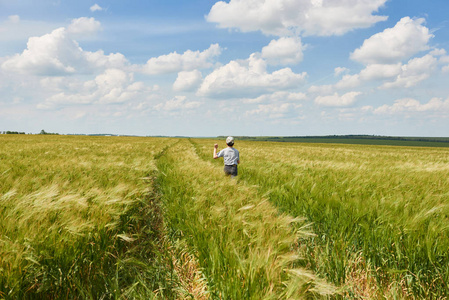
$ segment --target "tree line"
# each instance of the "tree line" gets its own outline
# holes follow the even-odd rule
[[[0,131],[0,134],[26,134],[25,132],[13,131]],[[41,130],[39,134],[44,135],[59,135],[59,133],[51,133],[44,131],[46,130]],[[29,134],[31,134],[30,132]]]
[[[25,134],[25,132],[11,131],[1,131],[0,133],[3,134]]]

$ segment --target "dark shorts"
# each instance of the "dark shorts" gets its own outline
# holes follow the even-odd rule
[[[237,176],[238,171],[237,169],[237,165],[225,165],[224,167],[224,171],[226,175],[231,175],[232,177]]]

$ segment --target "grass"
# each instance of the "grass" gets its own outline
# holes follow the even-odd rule
[[[296,243],[299,237],[304,239],[311,235],[303,221],[280,213],[258,194],[253,187],[222,177],[215,165],[201,160],[195,153],[193,145],[186,140],[181,140],[157,160],[161,175],[158,182],[163,196],[164,213],[169,229],[169,239],[186,243],[195,257],[205,276],[211,299],[296,299],[310,297],[322,297],[335,293],[334,288],[305,269],[294,266],[300,259]]]
[[[305,267],[310,268],[336,285],[346,288],[346,297],[389,298],[421,298],[434,299],[447,297],[449,288],[449,228],[448,224],[449,210],[449,151],[444,148],[389,147],[375,146],[236,142],[236,146],[241,152],[240,180],[257,186],[260,194],[266,196],[282,212],[295,216],[304,216],[313,224],[314,238],[303,240],[307,253]],[[204,160],[210,160],[212,146],[216,141],[196,140],[197,151]]]
[[[43,298],[127,298],[136,296],[152,298],[158,294],[168,298],[174,298],[173,289],[177,282],[171,282],[171,259],[159,244],[162,234],[163,226],[155,191],[148,182],[155,174],[154,156],[171,140],[150,140],[131,138],[108,138],[40,136],[29,136],[13,137],[1,136],[0,161],[0,298]]]
[[[242,162],[237,179],[224,178],[222,160],[212,160],[212,147],[216,140],[163,138],[0,135],[0,298],[15,299],[307,299],[315,298],[358,299],[443,299],[449,297],[449,152],[447,148],[401,147],[236,141],[236,148],[240,150]]]

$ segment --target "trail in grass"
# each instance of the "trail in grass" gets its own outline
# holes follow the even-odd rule
[[[218,166],[199,158],[192,143],[184,139],[163,151],[156,161],[159,172],[158,181],[158,189],[161,195],[167,237],[173,244],[185,249],[195,260],[202,273],[204,280],[211,299],[267,299],[319,297],[328,295],[334,292],[331,286],[316,278],[312,272],[295,267],[300,259],[297,254],[298,239],[307,237],[308,233],[302,221],[280,213],[269,202],[258,194],[255,188],[244,183],[221,176]]]
[[[260,195],[264,195],[282,212],[307,217],[313,224],[313,229],[317,236],[312,239],[305,240],[307,266],[339,286],[344,286],[347,297],[364,298],[430,298],[447,297],[449,277],[448,267],[447,192],[447,160],[443,153],[432,150],[418,152],[412,149],[403,149],[320,146],[283,146],[265,143],[259,144],[240,142],[238,148],[243,155],[239,178],[241,183],[256,185]],[[217,141],[191,140],[201,159],[222,168],[222,161],[212,161],[212,145]]]

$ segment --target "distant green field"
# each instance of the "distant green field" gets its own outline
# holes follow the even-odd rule
[[[309,143],[325,143],[348,144],[373,145],[409,146],[412,147],[449,147],[449,138],[445,137],[394,137],[372,136],[320,136],[310,137],[304,136],[306,137],[238,137],[240,140],[257,141],[286,142]]]

